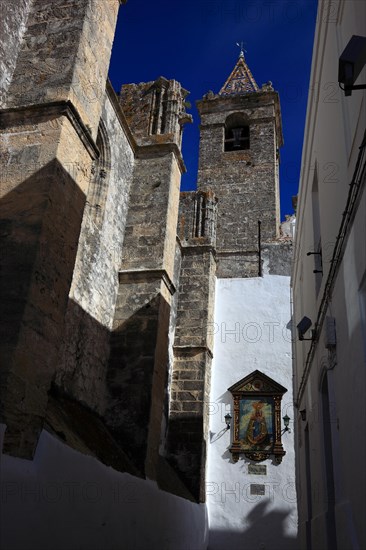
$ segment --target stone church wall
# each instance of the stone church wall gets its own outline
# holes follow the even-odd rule
[[[120,269],[134,159],[134,153],[125,131],[118,118],[115,109],[119,110],[119,105],[113,106],[110,97],[106,94],[101,121],[105,134],[104,139],[99,142],[102,160],[95,164],[94,174],[89,189],[85,207],[75,267],[65,320],[66,326],[60,369],[56,382],[77,399],[103,415],[106,405],[106,381],[109,353],[110,333],[112,329],[119,282],[118,275]]]
[[[256,365],[289,388],[289,342],[258,348],[222,346],[211,326],[236,319],[265,324],[268,318],[287,320],[288,287],[287,268],[290,248],[278,244],[278,148],[282,142],[278,95],[272,91],[199,102],[202,117],[198,192],[180,194],[181,175],[185,170],[181,149],[183,126],[192,119],[185,111],[187,91],[177,82],[160,77],[154,82],[126,85],[118,98],[106,80],[118,8],[118,0],[33,0],[28,19],[26,0],[17,4],[23,11],[15,30],[16,13],[7,2],[6,39],[13,51],[4,67],[7,110],[1,112],[0,128],[5,148],[1,207],[4,221],[6,269],[2,272],[6,313],[2,320],[6,341],[2,379],[4,436],[3,479],[7,509],[3,518],[7,526],[4,540],[10,550],[21,548],[26,536],[29,549],[48,549],[50,533],[61,532],[52,548],[64,550],[72,536],[81,548],[121,548],[173,550],[203,550],[207,545],[207,520],[204,506],[207,458],[211,483],[227,482],[228,471],[239,484],[240,465],[228,464],[224,437],[214,447],[209,432],[220,428],[221,418],[210,416],[212,404],[230,402],[218,392]],[[251,150],[223,152],[225,118],[238,110],[251,120]],[[210,509],[216,546],[215,530],[228,529],[230,513],[236,520],[253,511],[245,504],[235,509],[219,505]],[[276,506],[274,513],[289,515],[283,526],[292,537],[293,506]],[[258,218],[262,224],[264,278],[259,277]],[[268,466],[272,483],[284,483],[284,471]],[[25,529],[15,529],[20,515]],[[215,275],[218,294],[215,313]],[[81,490],[81,499],[69,491]],[[28,27],[21,41],[26,19]],[[62,530],[61,519],[69,526]]]
[[[2,317],[2,329],[4,334],[3,361],[1,373],[2,413],[8,427],[4,440],[6,451],[15,455],[32,458],[46,411],[48,393],[58,368],[64,333],[64,323],[85,204],[98,149],[95,144],[102,110],[111,49],[119,3],[90,0],[53,1],[33,0],[25,33],[20,45],[11,82],[6,94],[5,109],[1,113],[1,216],[5,230],[4,255],[7,259],[6,268],[2,273],[2,304],[6,312]],[[98,41],[98,54],[93,44]]]
[[[15,67],[17,56],[19,52],[20,45],[26,26],[26,22],[28,17],[31,0],[21,0],[17,1],[11,0],[2,0],[0,10],[0,107],[4,104],[6,93],[9,87]]]

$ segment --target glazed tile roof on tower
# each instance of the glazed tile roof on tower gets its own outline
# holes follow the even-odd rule
[[[243,52],[241,52],[238,60],[233,70],[228,78],[220,90],[218,94],[223,96],[228,95],[241,94],[255,92],[259,90],[259,88],[247,64],[246,64]]]

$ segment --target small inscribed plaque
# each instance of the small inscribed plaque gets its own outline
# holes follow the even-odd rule
[[[250,487],[250,494],[253,495],[257,495],[264,496],[265,494],[265,485],[257,484],[251,484]]]
[[[265,465],[261,465],[249,464],[248,467],[248,474],[261,475],[267,475],[267,466]]]

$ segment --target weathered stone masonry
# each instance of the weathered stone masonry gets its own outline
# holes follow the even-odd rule
[[[216,218],[217,200],[211,192],[199,192],[197,193],[183,193],[181,197],[178,230],[181,245],[182,257],[179,283],[177,316],[174,345],[174,358],[171,389],[170,414],[168,432],[168,455],[175,466],[180,472],[188,486],[197,499],[205,501],[204,471],[205,467],[207,429],[205,411],[209,400],[210,374],[212,355],[212,322],[214,310],[214,294],[216,265],[215,256]]]
[[[2,378],[2,414],[7,426],[4,445],[6,451],[29,458],[33,455],[47,406],[47,393],[59,362],[59,351],[63,336],[64,322],[84,207],[93,163],[99,153],[93,138],[97,135],[118,6],[118,1],[104,2],[94,0],[45,2],[33,0],[10,84],[3,102],[4,109],[1,114],[1,133],[3,150],[1,171],[2,176],[1,195],[2,222],[5,228],[4,256],[7,260],[2,282],[3,300],[7,315],[2,316],[4,336]],[[87,98],[91,92],[100,100],[93,103]],[[99,44],[97,57],[94,45],[95,39]],[[18,25],[24,25],[21,17]]]
[[[41,430],[45,428],[81,452],[90,453],[111,466],[158,481],[159,487],[197,501],[205,501],[206,452],[212,363],[215,277],[258,277],[259,264],[258,219],[262,229],[262,264],[272,273],[283,273],[289,245],[279,243],[278,178],[278,149],[282,143],[279,98],[270,85],[250,89],[230,96],[230,78],[225,85],[225,95],[208,94],[198,104],[201,120],[200,156],[197,192],[180,193],[180,180],[185,168],[181,152],[183,127],[192,117],[185,112],[186,91],[178,82],[161,77],[152,82],[125,85],[117,97],[106,77],[119,3],[115,0],[23,0],[15,7],[6,0],[3,49],[6,60],[1,88],[0,134],[1,142],[1,227],[3,268],[0,275],[2,316],[1,420],[6,426],[4,452],[32,460]],[[229,121],[234,116],[249,128],[250,146],[243,150],[225,150]]]
[[[109,356],[110,331],[113,327],[114,312],[118,291],[118,281],[128,206],[134,159],[134,144],[130,142],[115,112],[119,106],[113,90],[108,86],[97,143],[100,151],[100,156],[93,169],[93,174],[86,201],[75,267],[66,316],[65,336],[63,344],[60,369],[57,375],[57,384],[74,397],[103,415],[106,405],[106,366]]]
[[[279,192],[278,171],[279,155],[278,151],[282,144],[282,134],[278,93],[266,89],[240,95],[208,95],[197,104],[201,119],[200,155],[199,161],[198,184],[199,189],[212,189],[218,199],[217,254],[218,268],[217,277],[245,277],[258,275],[258,220],[261,220],[262,242],[274,239],[279,236]],[[226,121],[232,115],[240,115],[249,127],[250,149],[229,151],[224,151],[225,127]]]
[[[0,108],[4,105],[7,91],[10,85],[20,47],[21,41],[26,28],[26,24],[31,4],[31,0],[20,0],[16,2],[13,0],[2,0],[0,8]]]
[[[160,79],[155,83],[142,84],[138,86],[130,85],[122,89],[121,97],[128,120],[139,146],[134,168],[119,279],[120,283],[114,321],[110,365],[108,370],[107,385],[109,394],[106,421],[121,444],[127,442],[131,453],[139,468],[153,479],[157,477],[162,420],[164,411],[165,391],[169,375],[169,330],[172,296],[177,291],[173,285],[180,181],[181,173],[185,168],[180,154],[181,125],[190,119],[184,112],[183,101],[187,93],[177,82]],[[167,100],[157,106],[157,97],[161,97],[161,84],[162,80]],[[158,109],[159,123],[151,123]]]

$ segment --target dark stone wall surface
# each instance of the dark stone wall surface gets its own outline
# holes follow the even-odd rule
[[[26,458],[33,456],[41,428],[47,402],[47,394],[58,360],[58,354],[62,342],[64,318],[72,276],[85,198],[78,186],[58,162],[54,161],[36,172],[13,191],[4,196],[0,202],[3,236],[1,250],[1,257],[4,263],[0,284],[2,309],[0,328],[2,344],[1,377],[1,415],[7,426],[4,445],[5,452]]]
[[[26,22],[28,17],[31,0],[1,0],[0,7],[0,107],[4,104],[7,91],[11,81],[20,47],[21,41],[23,37],[26,26]]]
[[[182,254],[181,258],[174,346],[174,359],[170,392],[170,405],[167,444],[167,457],[198,501],[205,501],[205,470],[207,427],[207,412],[205,406],[209,401],[213,340],[210,328],[214,315],[215,273],[216,269],[215,255],[216,213],[217,200],[213,192],[199,192],[181,193],[179,213],[178,230]]]
[[[169,347],[171,343],[170,324],[172,296],[175,292],[174,282],[177,278],[176,255],[176,241],[180,180],[181,175],[180,150],[175,146],[166,146],[164,133],[162,143],[137,147],[129,198],[129,205],[124,235],[124,243],[121,258],[118,295],[114,316],[111,350],[107,379],[107,406],[105,416],[106,422],[118,440],[128,445],[129,451],[141,470],[153,480],[157,477],[159,453],[166,402],[166,389],[169,377]]]
[[[145,466],[151,406],[153,397],[153,382],[155,362],[155,357],[161,310],[165,308],[165,304],[160,292],[161,283],[159,278],[148,282],[130,282],[120,285],[120,289],[115,316],[114,329],[111,340],[111,351],[106,382],[108,393],[108,399],[105,420],[117,439],[123,446],[142,472],[145,472]]]
[[[105,87],[119,4],[116,0],[108,3],[103,0],[33,0],[30,6],[30,11],[27,21],[27,28],[20,46],[16,65],[6,99],[6,106],[10,108],[28,105],[69,100],[73,103],[84,122],[90,129],[95,139],[105,92]]]
[[[209,395],[212,355],[205,348],[187,347],[175,350],[175,358],[168,435],[168,459],[196,499],[201,502],[205,502],[205,475],[207,431],[207,409],[206,404],[209,403]]]
[[[179,292],[179,284],[182,260],[182,248],[178,238],[177,238],[175,253],[173,280],[173,284],[176,290],[172,296],[169,324],[168,344],[168,360],[167,383],[165,387],[164,406],[161,428],[161,437],[160,452],[162,456],[166,456],[167,452],[167,433],[169,418],[169,413],[174,362],[174,344],[176,327],[177,323]]]
[[[263,270],[265,274],[273,275],[290,276],[291,274],[291,269],[293,258],[293,246],[292,242],[289,238],[287,241],[282,242],[264,243],[262,250]]]
[[[5,55],[12,49],[6,61],[5,72],[7,91],[0,117],[1,148],[0,163],[0,204],[3,223],[6,227],[3,242],[6,262],[2,283],[3,296],[2,305],[10,314],[1,318],[5,344],[3,348],[5,359],[1,367],[2,416],[7,425],[4,448],[9,454],[29,458],[33,457],[44,418],[49,389],[60,366],[60,353],[64,340],[65,315],[67,311],[84,209],[92,176],[93,161],[99,156],[95,142],[105,95],[107,73],[118,8],[118,1],[90,0],[33,0],[30,4],[22,1],[1,3],[5,16],[2,22]],[[88,326],[93,324],[89,315]],[[82,315],[89,313],[85,307]],[[10,316],[12,323],[5,323]]]

